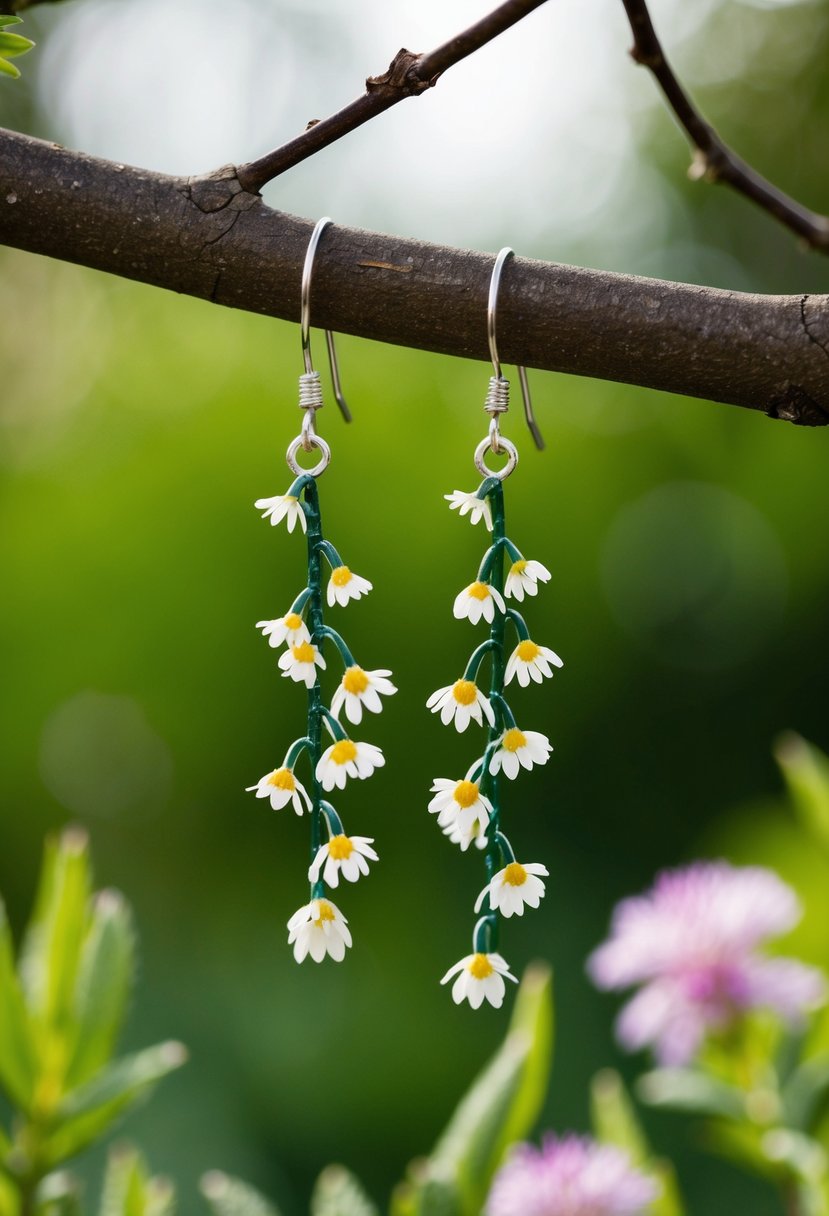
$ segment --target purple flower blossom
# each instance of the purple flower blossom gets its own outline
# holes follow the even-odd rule
[[[758,867],[734,867],[724,861],[701,862],[659,875],[651,892],[622,901],[614,910],[610,937],[588,959],[588,973],[599,988],[615,989],[644,984],[622,1010],[616,1027],[619,1040],[629,1051],[651,1046],[661,1065],[680,1066],[692,1060],[707,1032],[724,1030],[749,1009],[771,1009],[788,1023],[797,1023],[805,1012],[826,1000],[826,980],[821,971],[791,959],[763,957],[757,950],[766,940],[791,930],[803,913],[795,892],[772,871]]]
[[[485,1207],[485,1216],[641,1216],[658,1195],[658,1185],[633,1167],[627,1154],[615,1146],[601,1145],[588,1138],[569,1134],[561,1137],[549,1133],[540,1150],[531,1145],[519,1145],[496,1176]]]

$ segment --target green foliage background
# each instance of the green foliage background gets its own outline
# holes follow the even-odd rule
[[[452,596],[473,577],[484,537],[448,513],[442,494],[476,485],[470,454],[481,433],[485,367],[344,338],[339,353],[355,425],[345,428],[330,405],[320,423],[335,453],[321,486],[325,529],[351,566],[376,584],[373,594],[347,611],[346,638],[366,666],[392,666],[401,691],[365,734],[387,752],[387,768],[340,800],[348,828],[376,837],[382,863],[340,901],[357,941],[346,965],[296,968],[285,942],[285,920],[305,898],[305,825],[267,811],[242,791],[280,758],[304,718],[303,690],[280,680],[275,659],[252,625],[283,611],[302,582],[302,541],[259,522],[251,501],[288,487],[282,452],[297,429],[298,329],[9,251],[0,267],[0,485],[2,824],[0,879],[14,929],[23,924],[46,831],[74,820],[91,830],[98,878],[127,892],[141,930],[142,975],[125,1048],[173,1036],[189,1044],[192,1061],[129,1126],[157,1171],[176,1175],[188,1214],[198,1175],[212,1166],[250,1179],[291,1213],[303,1211],[312,1179],[327,1160],[347,1161],[380,1198],[415,1153],[428,1149],[464,1089],[503,1034],[504,1016],[455,1008],[437,979],[467,948],[482,865],[448,846],[424,809],[432,777],[461,773],[474,745],[443,729],[423,708],[428,692],[456,677],[474,632],[451,618]],[[770,741],[789,726],[826,747],[828,547],[824,535],[829,437],[722,406],[537,372],[531,379],[549,451],[535,455],[515,413],[508,426],[524,457],[507,490],[509,534],[555,576],[527,613],[533,633],[566,659],[553,684],[515,697],[526,725],[549,733],[556,749],[549,765],[511,787],[505,813],[515,847],[552,870],[541,912],[507,928],[503,949],[515,969],[539,955],[556,963],[558,1049],[546,1125],[586,1127],[591,1072],[618,1059],[610,1038],[611,1002],[591,991],[582,969],[616,898],[646,885],[655,869],[705,852],[776,863],[810,901],[813,926],[826,914],[825,871],[786,821]],[[829,209],[829,4],[760,9],[726,3],[711,16],[710,43],[740,37],[740,21],[772,23],[748,76],[700,95],[739,151],[807,203]],[[685,148],[664,114],[642,122],[643,155],[659,170],[675,211],[664,244],[652,252],[649,272],[756,291],[827,291],[827,265],[724,190],[685,184]],[[680,1123],[661,1118],[647,1123],[658,1152],[675,1154],[691,1210],[719,1216],[741,1209],[773,1216],[776,1200],[726,1166],[695,1158]],[[637,271],[606,232],[564,250],[540,239],[534,249],[494,216],[490,246],[511,242],[523,253]],[[47,136],[26,80],[2,85],[0,120]],[[812,63],[786,76],[785,39],[813,41]],[[807,956],[829,962],[825,934],[809,929],[798,940]],[[36,10],[26,28],[43,45]]]

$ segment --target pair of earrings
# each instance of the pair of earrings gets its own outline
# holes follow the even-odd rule
[[[449,969],[441,983],[454,979],[452,994],[455,1003],[502,1005],[506,978],[515,980],[498,949],[499,920],[539,906],[548,872],[544,864],[519,862],[502,826],[500,782],[547,761],[553,748],[544,734],[520,728],[504,694],[513,679],[523,688],[551,676],[563,663],[554,651],[533,641],[523,615],[505,601],[533,597],[552,575],[539,561],[527,560],[506,534],[503,483],[518,464],[517,448],[500,433],[500,418],[509,406],[509,382],[502,376],[496,341],[496,307],[502,269],[513,250],[500,251],[492,273],[487,310],[487,331],[493,371],[484,408],[490,419],[489,432],[475,450],[475,464],[483,479],[476,491],[445,494],[450,506],[475,524],[483,520],[492,537],[474,581],[455,597],[454,617],[489,624],[489,637],[473,651],[460,678],[430,695],[426,706],[463,734],[471,722],[489,728],[485,747],[460,780],[436,778],[429,807],[445,835],[465,852],[473,842],[484,853],[487,881],[476,902],[472,952]],[[379,747],[353,737],[340,718],[360,728],[364,715],[381,712],[384,698],[396,692],[387,669],[367,669],[358,664],[340,633],[324,623],[323,562],[330,568],[325,597],[328,607],[360,600],[373,586],[352,571],[322,532],[317,480],[330,462],[330,447],[316,432],[315,415],[323,403],[319,374],[313,368],[310,345],[310,293],[314,258],[322,232],[332,221],[326,216],[315,227],[306,254],[301,287],[301,337],[305,370],[299,380],[299,404],[304,413],[301,433],[289,444],[286,460],[295,478],[286,494],[257,500],[255,504],[274,525],[285,520],[289,533],[299,526],[307,538],[307,581],[284,616],[256,624],[273,648],[285,646],[278,664],[284,675],[308,689],[307,730],[287,748],[282,764],[248,788],[278,811],[290,804],[297,815],[308,814],[310,825],[310,900],[288,920],[288,940],[297,962],[343,957],[353,942],[346,918],[326,893],[342,880],[354,883],[378,859],[373,838],[349,835],[330,799],[352,779],[367,779],[386,762]],[[328,707],[324,702],[319,674],[327,669],[323,643],[331,643],[344,670]],[[333,334],[325,331],[335,395],[346,422],[351,418],[341,390]],[[537,446],[544,447],[533,415],[525,368],[519,370],[527,420]],[[311,772],[308,790],[293,770],[305,752]],[[318,464],[305,471],[297,462],[299,450],[319,452]],[[487,450],[507,458],[503,468],[495,472],[486,465]],[[480,671],[487,659],[491,670],[488,694],[479,687]],[[513,649],[507,647],[508,629],[516,635]]]

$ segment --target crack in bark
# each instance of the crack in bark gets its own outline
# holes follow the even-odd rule
[[[811,327],[815,322],[812,322],[807,314],[807,307],[811,298],[808,293],[801,298],[800,305],[800,313],[802,326],[805,333],[809,340],[813,343],[829,358],[829,337],[822,339],[814,334]]]

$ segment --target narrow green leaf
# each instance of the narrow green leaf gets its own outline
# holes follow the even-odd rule
[[[14,15],[0,15],[0,28],[2,28],[11,25],[23,23],[21,17]]]
[[[41,1025],[45,1036],[62,1038],[72,1031],[74,994],[82,943],[88,927],[90,888],[90,872],[86,834],[76,829],[69,829],[56,841],[48,841],[34,913],[25,937],[21,954],[21,976],[28,1006],[33,1016]]]
[[[174,1208],[174,1191],[172,1186],[165,1178],[150,1178],[142,1155],[130,1147],[119,1146],[110,1153],[105,1174],[98,1216],[170,1216]]]
[[[618,1073],[608,1069],[596,1074],[591,1087],[591,1107],[594,1135],[600,1142],[615,1145],[627,1152],[633,1163],[656,1181],[660,1188],[659,1196],[650,1209],[650,1216],[683,1216],[684,1210],[673,1168],[668,1162],[654,1158],[630,1097]]]
[[[14,78],[19,78],[21,74],[18,68],[4,59],[0,58],[0,72]]]
[[[82,1216],[81,1195],[81,1185],[78,1179],[66,1172],[61,1171],[47,1175],[40,1183],[37,1189],[35,1211],[37,1216]]]
[[[653,1106],[681,1110],[691,1113],[716,1115],[737,1120],[746,1119],[744,1098],[739,1090],[704,1074],[690,1069],[664,1068],[645,1073],[636,1084],[640,1099]]]
[[[120,1059],[64,1098],[57,1110],[55,1130],[45,1143],[42,1152],[47,1165],[54,1165],[74,1155],[105,1132],[135,1102],[146,1095],[155,1083],[185,1062],[188,1053],[181,1043],[168,1042]]]
[[[775,757],[781,769],[800,819],[817,843],[829,851],[829,757],[794,732],[787,732],[775,744]]]
[[[460,1104],[425,1167],[425,1180],[419,1192],[417,1211],[423,1216],[478,1216],[494,1175],[510,1145],[529,1133],[544,1101],[549,1073],[553,1032],[552,981],[550,969],[538,964],[528,970],[522,982],[506,1041]]]
[[[344,1167],[337,1165],[330,1165],[320,1174],[313,1191],[311,1201],[311,1216],[379,1216],[378,1210],[366,1193],[358,1179]]]
[[[77,1035],[67,1078],[67,1088],[71,1088],[85,1081],[98,1071],[111,1057],[122,1022],[130,992],[134,968],[135,936],[129,907],[118,892],[105,891],[96,896],[90,927],[82,946],[75,995],[74,1019],[77,1026]]]
[[[793,1071],[783,1088],[782,1095],[784,1125],[798,1131],[810,1132],[824,1111],[826,1102],[829,1097],[829,1054],[810,1058]]]
[[[13,58],[24,54],[33,48],[35,44],[27,38],[17,34],[0,32],[0,54],[9,58]]]
[[[247,1183],[218,1171],[210,1171],[201,1178],[200,1188],[209,1205],[214,1216],[279,1216],[279,1211],[272,1202]]]
[[[27,1014],[14,966],[12,941],[4,906],[0,900],[0,1083],[13,1104],[25,1112],[30,1111],[37,1075],[36,1056]]]

